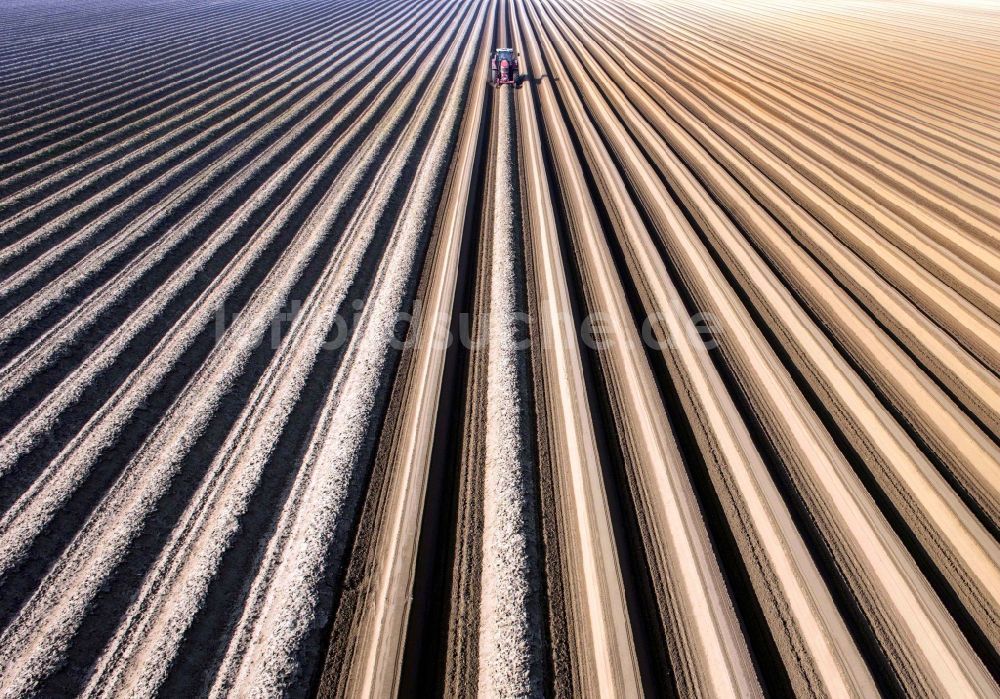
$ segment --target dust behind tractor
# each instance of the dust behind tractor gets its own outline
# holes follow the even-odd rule
[[[491,57],[491,61],[492,81],[496,87],[507,84],[513,85],[516,89],[518,85],[519,71],[517,55],[512,48],[496,48]]]

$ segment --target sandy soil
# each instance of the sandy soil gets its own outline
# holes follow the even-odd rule
[[[1000,129],[1000,11],[985,2],[747,0],[505,0],[220,2],[15,0],[0,7],[0,629],[0,696],[565,696],[1000,696]],[[487,59],[496,45],[519,51],[519,86],[490,86]]]

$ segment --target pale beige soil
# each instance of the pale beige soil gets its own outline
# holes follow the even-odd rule
[[[19,0],[0,6],[0,546],[0,696],[704,696],[1000,696],[1000,9],[982,1],[452,0],[159,2]],[[499,45],[519,51],[518,87],[488,84],[489,53]],[[596,348],[580,330],[586,318],[605,340]]]

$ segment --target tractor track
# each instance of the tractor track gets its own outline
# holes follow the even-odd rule
[[[0,570],[0,696],[874,696],[1000,697],[1000,145],[995,96],[1000,80],[1000,12],[971,3],[659,0],[378,0],[154,0],[13,0],[0,9]],[[511,45],[520,54],[516,86],[490,84],[491,51]]]

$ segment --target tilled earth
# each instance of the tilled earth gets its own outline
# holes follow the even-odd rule
[[[1000,696],[1000,9],[985,2],[746,0],[363,0],[13,0],[0,6],[0,695],[5,696],[481,695],[486,696]],[[520,52],[517,87],[489,83],[490,52],[503,45]]]

